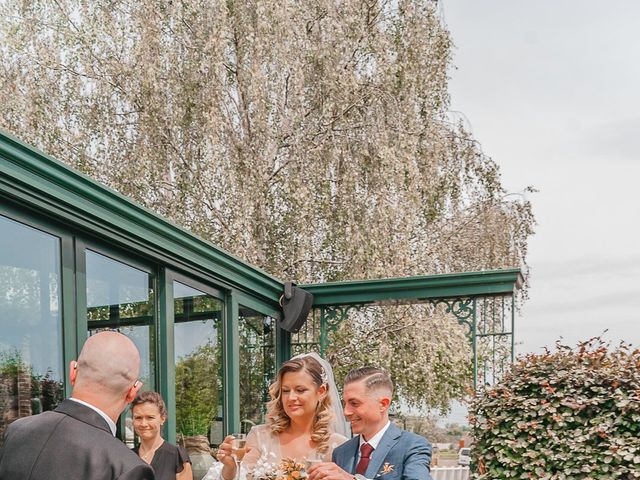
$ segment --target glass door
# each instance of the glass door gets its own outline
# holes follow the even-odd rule
[[[87,249],[85,253],[86,279],[86,309],[88,333],[89,336],[106,329],[118,331],[131,339],[139,350],[141,358],[140,372],[139,377],[143,383],[142,390],[155,391],[155,296],[155,277],[150,273],[94,251]],[[121,416],[118,428],[118,436],[129,445],[133,447],[134,435],[130,410],[126,409]]]
[[[195,287],[174,279],[173,284],[174,312],[174,340],[176,407],[176,439],[178,443],[189,447],[204,443],[213,446],[219,445],[223,438],[223,331],[224,303],[219,292],[199,286]]]

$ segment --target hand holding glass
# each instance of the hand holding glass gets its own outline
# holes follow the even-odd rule
[[[310,454],[306,457],[304,461],[305,465],[305,470],[307,473],[312,466],[325,462],[324,461],[324,459],[316,452]]]

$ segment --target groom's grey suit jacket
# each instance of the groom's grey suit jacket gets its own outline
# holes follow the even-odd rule
[[[153,470],[119,440],[113,436],[107,423],[98,413],[84,405],[70,400],[65,400],[55,410],[20,419],[12,423],[7,429],[3,446],[0,450],[0,480],[155,480]]]
[[[378,446],[372,453],[368,467],[364,475],[367,479],[378,480],[430,480],[431,446],[426,439],[416,434],[402,430],[391,423],[381,440]],[[357,435],[335,449],[332,455],[332,461],[349,473],[355,474],[356,464],[361,436]]]

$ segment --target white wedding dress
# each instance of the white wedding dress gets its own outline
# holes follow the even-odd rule
[[[240,475],[240,480],[246,480],[250,478],[257,479],[263,475],[275,471],[278,465],[283,458],[281,446],[278,435],[272,433],[269,425],[264,424],[253,427],[247,436],[247,447],[252,448],[245,456],[243,460]],[[304,463],[305,458],[318,456],[325,461],[331,461],[331,456],[334,449],[348,439],[342,435],[335,433],[330,435],[329,444],[329,448],[324,455],[319,455],[316,449],[309,449],[303,456],[304,458],[295,458],[296,462]],[[222,463],[216,462],[211,467],[208,472],[202,480],[221,480]]]

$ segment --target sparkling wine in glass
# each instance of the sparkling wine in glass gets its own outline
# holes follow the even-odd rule
[[[246,435],[242,433],[234,433],[233,435],[234,439],[232,441],[232,455],[236,461],[237,466],[237,470],[236,479],[240,479],[240,472],[242,461],[245,455],[246,451]]]
[[[310,468],[314,465],[316,465],[324,462],[323,458],[319,456],[317,452],[315,452],[310,454],[304,459],[305,467],[305,471],[307,471],[308,472]]]

